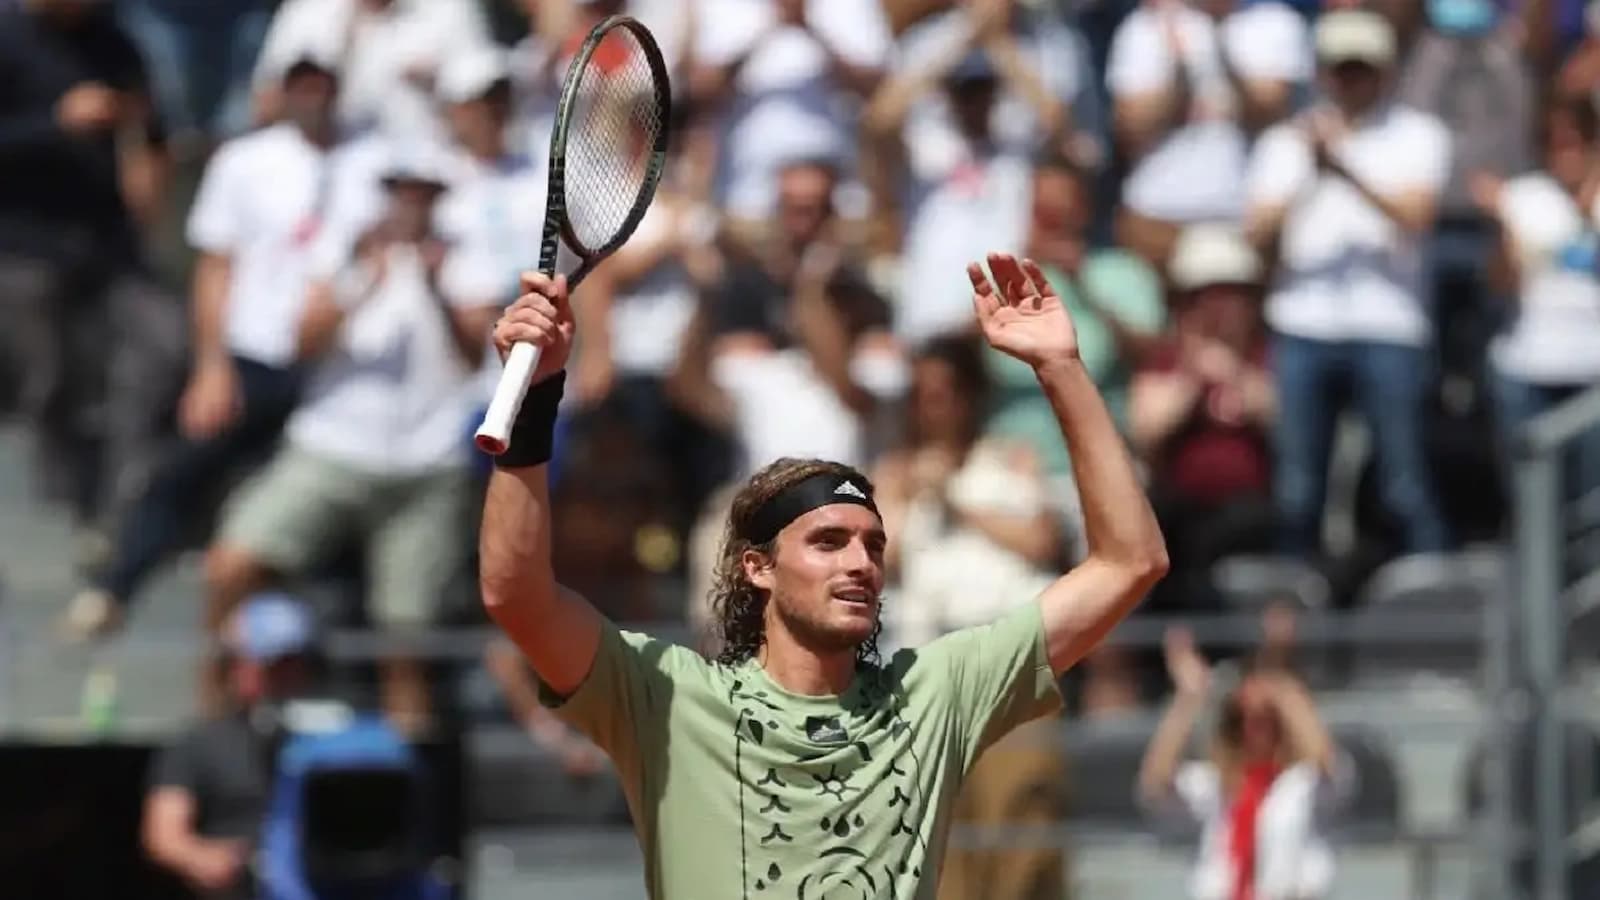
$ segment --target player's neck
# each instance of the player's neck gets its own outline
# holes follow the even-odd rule
[[[849,687],[855,675],[856,657],[853,651],[846,650],[820,654],[797,643],[786,634],[770,633],[759,654],[758,661],[768,677],[781,688],[793,694],[808,696],[826,696],[843,694]]]

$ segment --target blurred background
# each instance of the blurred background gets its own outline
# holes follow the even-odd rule
[[[778,456],[829,456],[870,473],[891,532],[885,646],[912,646],[1020,603],[1085,552],[1068,454],[1031,372],[974,341],[964,264],[996,249],[1037,258],[1076,319],[1083,356],[1139,460],[1171,548],[1173,573],[1103,648],[1063,680],[1067,711],[991,751],[964,797],[941,898],[1232,898],[1209,881],[1223,854],[1177,762],[1212,758],[1270,694],[1278,741],[1324,724],[1339,752],[1337,804],[1302,797],[1253,826],[1300,854],[1293,898],[1600,897],[1600,225],[1600,14],[1577,0],[0,0],[0,797],[0,891],[26,898],[377,896],[640,898],[642,862],[606,759],[538,707],[528,670],[488,626],[475,590],[476,517],[488,468],[469,440],[497,373],[485,334],[536,256],[550,128],[565,67],[593,23],[626,11],[653,29],[673,71],[673,149],[661,190],[634,238],[583,286],[552,471],[557,575],[621,623],[705,648],[711,571],[732,486]],[[1174,786],[1192,808],[1173,818],[1149,803]]]

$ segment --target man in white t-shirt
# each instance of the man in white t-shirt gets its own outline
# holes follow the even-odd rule
[[[889,83],[925,75],[936,76],[977,46],[985,48],[1003,85],[994,105],[992,130],[997,139],[1012,146],[1031,146],[1034,151],[1066,155],[1087,169],[1099,168],[1105,157],[1103,111],[1089,52],[1080,33],[1057,12],[1014,0],[965,0],[952,8],[917,21],[897,39],[890,66],[892,80],[879,90],[880,97],[889,92]],[[960,130],[945,97],[936,92],[923,92],[912,103],[906,122],[908,141],[915,143]]]
[[[876,193],[881,197],[902,195],[905,222],[895,323],[896,334],[910,347],[942,334],[971,329],[970,296],[959,279],[965,260],[982,256],[987,248],[1020,248],[1026,229],[1035,142],[1029,135],[1011,139],[995,134],[995,106],[1003,83],[1016,91],[1016,76],[1003,76],[981,43],[959,56],[946,56],[927,71],[894,75],[871,106],[867,167]],[[936,87],[941,88],[954,127],[922,129],[907,119],[917,101]]]
[[[1311,52],[1302,17],[1281,2],[1259,2],[1237,9],[1227,0],[1191,5],[1180,0],[1153,0],[1138,7],[1118,27],[1110,48],[1105,79],[1113,99],[1114,129],[1120,149],[1130,164],[1119,222],[1119,242],[1163,268],[1181,226],[1203,222],[1231,222],[1239,219],[1249,137],[1283,117],[1291,107],[1296,88],[1310,77]]]
[[[821,158],[847,158],[857,139],[852,105],[876,88],[892,40],[878,0],[704,0],[699,9],[690,91],[701,102],[722,107],[716,191],[717,204],[738,220],[766,219],[775,207],[777,174],[789,162]]]
[[[1344,9],[1327,14],[1316,26],[1316,44],[1328,100],[1298,120],[1271,128],[1259,141],[1250,165],[1248,230],[1262,248],[1276,247],[1280,266],[1268,295],[1266,316],[1276,336],[1272,354],[1280,397],[1275,491],[1284,521],[1287,550],[1310,554],[1317,550],[1339,386],[1348,384],[1371,430],[1384,505],[1400,526],[1407,552],[1444,550],[1449,540],[1426,465],[1422,422],[1430,376],[1430,326],[1423,254],[1450,166],[1450,137],[1437,119],[1393,101],[1387,94],[1397,44],[1390,24],[1376,13]]]
[[[193,365],[178,407],[179,446],[161,463],[120,523],[110,560],[95,577],[93,586],[72,600],[63,623],[73,637],[86,637],[116,627],[143,581],[182,542],[196,500],[218,490],[231,471],[268,455],[297,399],[299,382],[294,334],[305,289],[310,248],[322,230],[336,137],[333,112],[339,83],[337,51],[326,41],[312,41],[290,51],[281,79],[283,122],[225,143],[208,164],[188,220],[187,238],[199,254],[193,281]]]
[[[441,65],[456,55],[489,45],[489,37],[481,6],[473,0],[286,0],[275,15],[257,63],[257,105],[263,116],[273,119],[277,96],[271,89],[276,71],[282,67],[285,50],[312,35],[330,35],[341,48],[344,78],[339,111],[341,124],[352,133],[379,126],[397,137],[442,140],[444,132],[433,98],[432,86]]]
[[[424,627],[469,556],[472,483],[467,435],[477,400],[484,337],[500,307],[492,298],[500,273],[468,254],[452,251],[433,227],[433,207],[446,188],[444,155],[417,148],[400,151],[384,172],[388,203],[383,217],[347,251],[343,240],[318,250],[311,289],[296,335],[301,355],[317,362],[308,376],[304,401],[288,420],[285,444],[271,464],[242,490],[207,558],[211,621],[220,620],[244,596],[274,578],[296,577],[355,541],[363,544],[368,567],[368,617],[387,630]],[[384,707],[401,725],[425,718],[429,699],[421,669],[405,660],[384,662]]]

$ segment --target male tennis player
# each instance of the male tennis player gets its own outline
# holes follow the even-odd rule
[[[981,751],[1009,729],[1058,707],[1057,677],[1092,649],[1166,571],[1164,543],[1118,432],[1079,359],[1073,322],[1035,264],[995,253],[987,259],[994,285],[977,264],[969,266],[978,323],[989,344],[1033,366],[1069,445],[1086,520],[1089,558],[1018,610],[991,624],[958,631],[880,663],[876,652],[886,537],[869,481],[852,467],[819,460],[780,460],[752,476],[733,502],[713,600],[724,639],[721,656],[710,663],[691,650],[618,629],[552,577],[546,459],[574,329],[564,278],[524,277],[526,291],[494,329],[502,355],[520,340],[544,347],[535,380],[489,488],[481,536],[482,587],[488,611],[524,652],[541,681],[542,699],[611,755],[622,781],[644,853],[648,893],[656,900],[749,900],[768,896],[808,900],[932,900],[961,780]]]

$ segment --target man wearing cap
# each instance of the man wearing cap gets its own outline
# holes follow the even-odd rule
[[[271,463],[244,487],[206,557],[210,616],[216,622],[244,596],[274,579],[299,577],[352,543],[361,544],[368,567],[368,616],[375,625],[390,631],[427,626],[468,559],[472,480],[464,435],[479,398],[477,375],[483,363],[484,339],[501,304],[480,289],[498,273],[482,271],[470,254],[454,252],[439,235],[433,212],[448,185],[451,160],[441,148],[415,144],[398,148],[381,170],[386,205],[380,218],[352,243],[342,239],[322,243],[310,265],[313,282],[295,331],[296,351],[309,365],[304,400],[287,421],[284,441]],[[407,729],[425,724],[429,694],[420,667],[390,658],[383,665],[383,705],[395,725]]]
[[[296,325],[305,296],[311,247],[321,232],[333,174],[336,137],[333,115],[338,83],[336,49],[327,41],[305,43],[282,72],[284,121],[225,143],[208,164],[188,220],[187,238],[199,254],[193,278],[192,365],[177,408],[181,442],[157,468],[120,523],[111,557],[66,612],[64,627],[74,637],[96,636],[119,625],[143,581],[181,542],[199,499],[215,493],[231,471],[268,455],[298,397]]]
[[[1422,422],[1430,379],[1427,346],[1431,339],[1423,249],[1433,229],[1438,198],[1449,174],[1450,135],[1435,118],[1390,99],[1396,45],[1392,27],[1380,15],[1364,10],[1338,10],[1321,17],[1314,32],[1325,99],[1298,120],[1272,128],[1259,142],[1250,165],[1248,230],[1259,247],[1275,252],[1280,265],[1268,295],[1266,316],[1275,334],[1272,355],[1279,392],[1277,501],[1284,519],[1284,551],[1305,555],[1317,553],[1339,387],[1348,385],[1371,431],[1383,503],[1401,528],[1403,548],[1409,552],[1439,551],[1450,542],[1426,465]]]
[[[1152,605],[1172,612],[1208,605],[1210,564],[1229,554],[1272,550],[1276,518],[1271,496],[1272,474],[1271,430],[1276,405],[1260,308],[1264,270],[1258,254],[1235,227],[1193,225],[1179,235],[1169,267],[1175,334],[1151,348],[1133,379],[1130,394],[1130,437],[1150,466],[1153,501],[1173,558],[1173,573],[1152,596]]]
[[[274,751],[280,727],[276,711],[288,701],[304,696],[313,686],[315,643],[313,621],[302,604],[282,594],[261,594],[252,598],[231,617],[222,639],[228,655],[229,709],[194,725],[161,753],[154,764],[143,816],[142,843],[154,861],[176,873],[206,900],[229,900],[253,896],[247,868],[267,807]]]
[[[1053,143],[1066,125],[1064,109],[1048,97],[1024,66],[997,67],[994,53],[985,46],[996,42],[975,29],[970,39],[949,49],[946,55],[921,70],[897,73],[876,94],[864,118],[868,128],[867,178],[883,208],[894,208],[904,195],[904,297],[895,317],[895,332],[910,346],[945,333],[969,329],[971,323],[968,298],[960,277],[962,261],[990,246],[1015,246],[1022,240],[1035,139],[1003,138],[993,132],[993,113],[1001,92],[1039,98],[1034,114],[1048,128],[1045,143]],[[918,103],[941,93],[950,114],[946,128],[932,131],[911,115]],[[906,184],[900,184],[894,173],[904,171]]]

